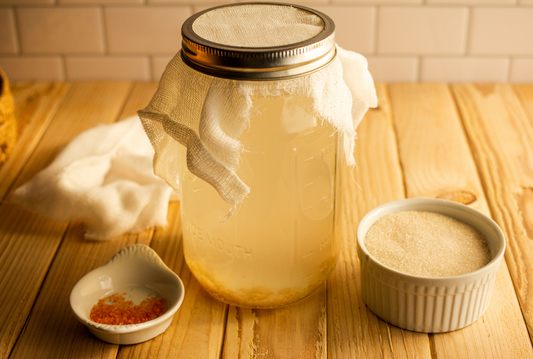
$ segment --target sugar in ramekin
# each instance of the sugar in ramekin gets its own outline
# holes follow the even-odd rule
[[[505,249],[505,239],[502,231],[492,219],[480,212],[467,206],[452,201],[424,198],[416,198],[390,202],[376,208],[367,213],[359,224],[357,234],[363,299],[368,307],[379,317],[393,325],[412,331],[432,333],[446,332],[460,329],[473,323],[484,314],[489,304],[497,272],[502,262]],[[446,277],[426,277],[407,274],[388,267],[378,261],[369,253],[364,243],[366,233],[375,222],[384,216],[399,211],[426,211],[439,213],[466,223],[480,231],[486,238],[491,254],[490,263],[475,271],[461,275]]]

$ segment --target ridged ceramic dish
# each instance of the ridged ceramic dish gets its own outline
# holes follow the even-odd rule
[[[446,200],[417,198],[401,200],[387,203],[372,210],[362,219],[358,227],[357,234],[363,298],[368,307],[379,317],[393,325],[412,331],[434,333],[453,331],[470,325],[483,315],[489,304],[497,272],[502,261],[505,249],[505,240],[502,231],[494,221],[482,213],[467,206]],[[487,265],[473,272],[453,277],[425,277],[405,274],[383,265],[371,256],[364,244],[365,236],[370,227],[380,218],[391,213],[408,210],[436,212],[462,221],[476,228],[486,236],[490,248],[492,259]]]
[[[148,340],[164,332],[171,323],[174,315],[182,303],[184,296],[184,286],[179,277],[165,265],[158,255],[148,246],[140,244],[135,244],[122,249],[105,264],[86,274],[73,288],[70,297],[70,304],[75,315],[96,337],[107,342],[117,344],[134,344]],[[116,293],[127,293],[127,297],[139,302],[149,294],[162,297],[166,300],[167,308],[166,312],[159,317],[143,323],[124,325],[116,325],[100,324],[90,320],[90,311],[100,298],[106,297]]]

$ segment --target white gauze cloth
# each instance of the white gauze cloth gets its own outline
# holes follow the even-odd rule
[[[154,152],[137,115],[123,121],[109,125],[100,125],[79,135],[68,144],[49,166],[40,172],[31,180],[14,191],[9,200],[31,211],[56,221],[81,221],[85,223],[86,229],[85,235],[86,239],[108,240],[127,232],[138,232],[148,227],[166,225],[166,220],[169,200],[174,191],[160,178],[153,174],[152,163]]]
[[[271,81],[245,81],[226,79],[209,76],[192,69],[183,62],[179,53],[170,61],[161,79],[158,89],[148,106],[138,113],[155,150],[154,161],[154,171],[176,190],[178,189],[178,146],[182,145],[187,148],[187,166],[190,172],[212,185],[224,200],[235,207],[242,202],[251,190],[236,174],[239,164],[240,155],[243,149],[238,139],[241,133],[254,123],[250,120],[252,109],[252,98],[257,97],[292,95],[303,95],[313,100],[312,112],[318,119],[329,122],[338,130],[343,139],[345,157],[348,165],[354,166],[355,130],[368,108],[378,106],[373,80],[367,68],[367,61],[363,56],[337,47],[337,56],[330,64],[316,72],[288,79]]]

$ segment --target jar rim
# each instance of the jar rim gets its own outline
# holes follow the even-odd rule
[[[252,3],[239,3],[229,4],[213,7],[197,13],[186,20],[182,27],[182,46],[181,57],[187,65],[203,73],[218,77],[242,80],[271,80],[287,78],[304,75],[318,70],[326,66],[334,59],[336,54],[335,39],[335,25],[332,19],[321,12],[305,6],[283,3],[256,2]],[[194,31],[193,24],[198,18],[207,13],[223,8],[229,7],[250,6],[256,6],[267,5],[287,7],[305,11],[319,17],[323,23],[323,30],[306,40],[279,46],[253,47],[236,46],[218,43],[204,38]]]

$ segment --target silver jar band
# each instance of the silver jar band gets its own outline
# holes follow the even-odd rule
[[[303,6],[297,5],[270,3],[264,3],[270,5],[288,6],[307,11],[321,18],[324,24],[323,30],[315,36],[304,41],[286,45],[273,47],[244,47],[232,46],[216,43],[203,38],[193,31],[193,24],[196,19],[205,13],[222,7],[248,5],[259,5],[263,3],[240,3],[224,5],[206,10],[198,13],[186,20],[182,27],[182,48],[181,55],[184,62],[191,67],[199,71],[213,76],[227,78],[243,80],[270,80],[293,77],[316,71],[330,63],[335,57],[336,53],[335,42],[335,26],[333,20],[323,13]]]

